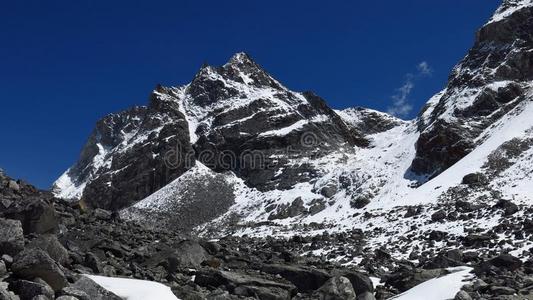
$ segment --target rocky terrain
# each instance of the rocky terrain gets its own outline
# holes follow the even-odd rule
[[[50,192],[40,191],[21,181],[15,181],[1,173],[0,178],[0,279],[0,299],[59,299],[63,300],[88,299],[122,299],[80,274],[93,274],[114,277],[128,277],[159,282],[169,286],[179,299],[366,299],[389,299],[433,278],[442,278],[453,271],[452,267],[469,266],[473,270],[454,299],[532,299],[533,275],[533,247],[525,247],[533,238],[533,222],[530,217],[532,208],[518,206],[510,202],[502,202],[492,207],[465,202],[441,208],[431,215],[432,223],[439,224],[465,218],[485,218],[489,215],[501,215],[502,221],[490,231],[482,232],[474,230],[464,239],[450,238],[448,232],[433,230],[422,238],[429,244],[441,244],[439,252],[426,251],[424,246],[409,254],[408,259],[396,259],[385,249],[371,249],[366,242],[369,232],[355,230],[339,233],[301,236],[295,235],[288,239],[227,236],[217,240],[199,240],[164,227],[157,229],[121,219],[119,214],[101,209],[89,209],[81,202],[70,202],[56,198]],[[424,210],[419,207],[411,207],[403,218],[417,219]],[[523,251],[505,251],[506,247],[521,246]],[[473,185],[480,178],[470,178]]]
[[[533,181],[531,174],[533,116],[531,67],[533,13],[530,0],[506,0],[487,23],[477,33],[473,47],[453,70],[445,88],[430,99],[418,118],[408,121],[365,108],[331,109],[324,100],[311,92],[295,92],[282,85],[245,53],[237,53],[222,67],[203,65],[189,84],[173,87],[157,86],[150,96],[149,104],[110,115],[100,120],[83,149],[79,160],[55,182],[53,192],[59,198],[84,201],[89,207],[118,211],[123,218],[140,220],[157,227],[163,225],[213,238],[229,235],[288,236],[295,234],[322,234],[321,230],[301,230],[317,223],[330,231],[341,232],[355,228],[385,232],[371,236],[369,242],[374,248],[401,243],[398,233],[406,234],[412,225],[410,221],[367,218],[368,214],[380,216],[402,214],[412,206],[424,206],[428,212],[441,204],[460,200],[494,205],[501,200],[510,200],[523,205],[530,203]],[[480,173],[485,179],[482,185],[466,185],[462,179]],[[487,222],[480,220],[474,225],[486,229]],[[426,224],[431,219],[429,213],[421,217]],[[454,234],[464,238],[468,233],[463,230]],[[455,224],[469,227],[475,224]],[[395,240],[384,240],[395,235]]]
[[[81,152],[79,160],[58,179],[49,193],[0,173],[0,299],[114,299],[118,297],[82,273],[156,281],[169,287],[179,299],[361,299],[417,299],[433,292],[436,299],[533,299],[533,153],[533,0],[505,0],[492,17],[477,33],[473,47],[452,71],[447,86],[430,99],[416,119],[407,121],[363,107],[333,110],[324,99],[311,92],[295,92],[281,84],[247,54],[238,52],[223,66],[203,65],[188,84],[172,87],[157,86],[150,95],[148,104],[112,114],[99,120]]]

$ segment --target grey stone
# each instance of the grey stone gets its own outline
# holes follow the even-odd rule
[[[19,191],[20,189],[20,188],[19,184],[15,181],[14,180],[10,180],[8,184],[8,188],[13,190],[15,191]]]
[[[298,288],[298,291],[305,292],[317,290],[319,288],[331,277],[327,272],[317,269],[309,268],[298,266],[285,265],[273,264],[268,265],[261,266],[261,271],[271,274],[280,276],[284,278],[293,284]]]
[[[365,292],[369,292],[373,293],[374,291],[374,287],[372,282],[370,278],[366,275],[360,272],[354,271],[349,271],[347,272],[343,272],[340,274],[344,277],[349,279],[357,295],[361,294]]]
[[[42,280],[36,280],[32,281],[24,280],[18,280],[12,284],[14,290],[21,300],[31,300],[35,297],[40,295],[48,299],[54,299],[54,291],[47,283]]]
[[[74,287],[69,286],[64,288],[60,291],[60,295],[65,296],[69,296],[74,297],[80,300],[91,300],[89,295],[85,292],[81,290]]]
[[[22,225],[20,221],[0,218],[0,254],[7,254],[13,256],[17,254],[24,249],[24,238]]]
[[[337,192],[337,187],[334,185],[326,185],[328,186],[324,186],[320,191],[320,192],[324,197],[329,198],[333,197]]]
[[[454,300],[472,300],[471,296],[466,292],[466,291],[462,290],[455,295]]]
[[[314,296],[321,300],[356,300],[356,294],[353,288],[349,279],[345,277],[339,276],[341,277],[334,277],[330,279],[321,287],[315,292],[314,291]]]
[[[295,287],[289,284],[281,283],[261,278],[239,273],[210,269],[206,269],[198,272],[195,279],[195,283],[204,287],[213,287],[234,286],[236,294],[245,297],[252,297],[256,295],[261,299],[283,300],[290,299],[290,295],[295,291]]]
[[[48,235],[41,235],[36,238],[30,242],[27,246],[29,248],[35,248],[43,250],[47,252],[51,258],[62,265],[66,265],[69,256],[68,252],[59,241],[56,235],[46,234]]]
[[[103,266],[100,260],[94,253],[88,252],[87,252],[85,256],[84,265],[90,268],[95,274],[99,274],[103,272]]]
[[[14,262],[12,266],[12,270],[15,275],[21,278],[31,280],[38,277],[46,281],[56,292],[66,286],[68,282],[60,265],[51,258],[45,251],[38,249],[26,249],[20,253],[14,258]]]

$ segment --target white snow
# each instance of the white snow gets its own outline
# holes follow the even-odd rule
[[[56,197],[64,199],[77,199],[81,198],[87,182],[84,182],[80,184],[75,184],[72,179],[69,173],[71,169],[70,168],[62,174],[54,183],[53,192]]]
[[[533,0],[507,0],[508,6],[504,5],[501,6],[495,13],[489,21],[488,23],[497,22],[498,22],[508,17],[514,13],[524,8],[533,6]]]
[[[134,208],[147,209],[163,209],[168,204],[172,202],[178,195],[182,194],[182,189],[187,189],[187,182],[197,180],[202,176],[209,176],[213,177],[217,174],[201,163],[197,161],[194,167],[191,168],[179,177],[162,188],[149,196],[133,205]]]
[[[396,300],[444,300],[453,299],[458,292],[460,291],[461,287],[468,283],[464,281],[472,279],[470,272],[473,268],[465,267],[449,268],[448,270],[453,273],[441,277],[432,279],[422,283],[405,292],[400,295],[390,298]]]
[[[306,120],[300,120],[286,127],[280,129],[269,131],[264,132],[260,134],[259,133],[259,137],[280,136],[284,136],[288,134],[293,131],[298,130],[305,126],[310,121]]]
[[[91,275],[84,275],[92,280],[107,290],[126,300],[179,300],[172,292],[170,288],[162,284],[150,281],[141,280],[124,278],[107,277]]]
[[[523,136],[529,130],[533,127],[533,102],[527,101],[518,106],[511,112],[501,119],[493,126],[487,129],[486,133],[481,135],[486,137],[485,141],[465,157],[441,174],[406,196],[407,201],[397,202],[397,205],[412,205],[422,203],[435,202],[441,194],[449,188],[460,184],[465,175],[479,171],[486,161],[488,155],[498,148],[502,144],[514,138]]]

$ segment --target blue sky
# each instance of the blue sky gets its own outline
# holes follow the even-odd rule
[[[165,85],[180,85],[188,82],[204,62],[221,66],[234,52],[245,51],[275,77],[291,89],[299,91],[311,90],[323,97],[335,108],[362,106],[400,114],[405,118],[414,118],[428,98],[444,86],[451,69],[467,52],[473,42],[476,31],[489,17],[499,4],[499,0],[310,1],[35,1],[1,1],[0,6],[0,95],[1,99],[0,120],[1,135],[0,166],[13,177],[26,179],[44,189],[76,160],[97,119],[109,113],[119,111],[131,106],[145,104],[150,91],[158,83]]]

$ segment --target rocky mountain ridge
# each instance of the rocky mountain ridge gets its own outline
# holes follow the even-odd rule
[[[334,111],[317,95],[290,91],[266,72],[246,54],[238,53],[221,67],[203,66],[190,83],[179,87],[158,87],[152,92],[149,105],[109,116],[100,121],[82,153],[81,159],[56,182],[54,192],[58,197],[82,199],[89,206],[116,210],[122,217],[151,225],[218,238],[226,236],[285,237],[365,230],[368,249],[386,249],[397,259],[415,259],[422,252],[436,253],[462,245],[473,234],[488,235],[497,232],[495,245],[474,242],[477,251],[488,254],[496,248],[500,251],[521,251],[529,249],[531,241],[514,238],[513,231],[500,232],[498,225],[511,217],[526,218],[526,211],[532,200],[533,130],[533,114],[531,72],[533,5],[531,1],[506,0],[477,34],[474,46],[452,72],[446,88],[430,99],[418,118],[410,121],[402,121],[386,114],[362,108]],[[327,257],[335,248],[324,248],[321,253]],[[508,215],[507,206],[522,208]],[[357,257],[350,256],[342,258],[357,264]],[[445,238],[433,239],[445,232]]]

